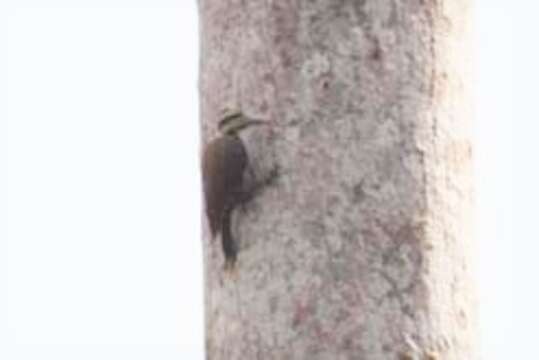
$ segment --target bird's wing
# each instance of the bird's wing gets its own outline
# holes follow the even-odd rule
[[[205,199],[206,213],[213,238],[220,230],[221,226],[223,208],[225,197],[225,185],[223,177],[224,172],[224,150],[225,144],[218,138],[207,145],[204,152],[202,168],[203,176],[203,187]]]
[[[235,136],[229,136],[225,135],[214,140],[208,144],[204,153],[203,164],[203,175],[204,189],[206,204],[206,211],[213,237],[221,230],[223,212],[227,209],[229,210],[234,207],[242,188],[243,174],[248,160],[245,148],[240,138]]]

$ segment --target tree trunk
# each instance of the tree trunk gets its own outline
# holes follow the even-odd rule
[[[471,252],[471,152],[470,129],[469,21],[470,0],[199,0],[201,35],[201,72],[200,83],[203,144],[213,138],[221,109],[230,104],[240,107],[246,115],[270,120],[269,129],[258,127],[245,137],[255,175],[261,178],[272,165],[280,169],[278,179],[235,214],[233,231],[241,245],[235,274],[225,273],[219,240],[211,240],[206,223],[204,233],[206,296],[206,350],[208,360],[261,359],[401,359],[476,359],[475,338],[474,290],[470,282]]]

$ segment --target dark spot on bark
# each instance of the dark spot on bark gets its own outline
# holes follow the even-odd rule
[[[411,248],[415,248],[417,243],[421,241],[424,237],[424,224],[404,224],[395,231],[395,229],[388,229],[387,227],[383,227],[385,232],[390,236],[393,241],[394,245],[389,248],[382,256],[382,260],[384,264],[401,262],[402,253],[401,248],[403,244],[410,244]],[[419,265],[421,258],[415,258],[414,262]]]
[[[260,108],[260,112],[265,113],[268,109],[269,107],[266,101],[263,101],[260,105],[259,110]]]
[[[293,61],[291,55],[287,53],[283,52],[282,54],[281,52],[281,63],[284,68],[286,68],[290,67],[293,63]]]
[[[367,21],[368,17],[366,12],[364,8],[366,1],[367,0],[355,0],[357,1],[352,1],[352,4],[358,20],[359,25],[363,24]]]
[[[340,233],[341,240],[342,238],[345,242],[346,243],[353,243],[356,238],[356,230],[354,229],[349,228],[345,229],[341,229],[339,235]]]
[[[349,337],[348,337],[344,339],[343,344],[343,348],[347,350],[350,350],[352,347],[353,342],[351,338]]]
[[[349,310],[341,308],[339,308],[335,317],[335,322],[339,324],[344,322],[346,321],[352,317],[352,315]]]
[[[319,220],[314,220],[306,223],[303,228],[303,232],[304,236],[308,239],[315,248],[319,248],[322,246],[322,242],[326,235],[326,230],[325,226],[323,222]]]
[[[327,212],[327,214],[330,215],[330,216],[334,214],[334,209],[340,209],[340,199],[337,195],[333,194],[330,195],[329,194],[326,202]]]
[[[274,79],[272,74],[270,73],[265,73],[262,77],[263,82],[272,83],[274,82]]]
[[[269,301],[269,305],[271,314],[275,314],[276,311],[278,306],[278,297],[276,296],[272,296]]]
[[[372,41],[373,47],[370,54],[370,59],[377,62],[382,60],[383,53],[381,48],[380,41],[376,38],[375,37]]]
[[[360,182],[353,186],[353,195],[352,199],[354,203],[360,203],[364,200],[366,196],[365,192],[363,188],[363,180],[360,181]]]
[[[330,85],[328,79],[323,79],[321,83],[321,86],[323,90],[328,90]]]
[[[412,244],[420,242],[424,237],[424,231],[425,231],[423,222],[418,224],[406,224],[400,227],[396,235],[397,241],[402,243],[404,242]]]
[[[320,18],[319,14],[314,14],[309,17],[309,19],[311,24],[313,24],[319,21],[320,19]]]

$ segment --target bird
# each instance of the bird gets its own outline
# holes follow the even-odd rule
[[[219,135],[204,147],[202,163],[203,190],[205,201],[205,208],[212,239],[220,234],[225,262],[225,270],[233,270],[237,259],[238,247],[231,230],[231,219],[233,210],[250,196],[244,185],[244,176],[249,166],[249,158],[247,150],[239,134],[243,130],[251,126],[265,124],[264,120],[253,119],[246,116],[238,108],[225,111],[218,124]]]

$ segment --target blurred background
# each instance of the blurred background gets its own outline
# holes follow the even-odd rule
[[[201,208],[198,165],[199,137],[197,86],[198,66],[198,28],[196,0],[174,0],[0,0],[0,360],[71,359],[203,359],[203,288],[200,231]],[[538,296],[539,261],[534,258],[539,248],[534,216],[537,197],[539,141],[535,140],[539,121],[535,104],[538,56],[535,37],[537,5],[526,1],[475,0],[476,117],[477,261],[483,359],[534,359]]]

